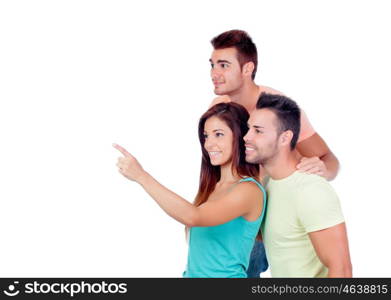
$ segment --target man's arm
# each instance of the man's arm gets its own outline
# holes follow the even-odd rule
[[[300,171],[320,175],[328,180],[332,180],[337,176],[339,168],[339,162],[335,155],[331,151],[323,139],[314,131],[304,111],[301,109],[301,131],[298,143],[297,144],[296,149],[303,157],[297,167]],[[219,103],[231,101],[228,95],[220,96],[214,99],[210,105],[209,108]],[[274,89],[264,86],[260,86],[260,91],[275,94],[279,94],[284,95],[284,94]]]
[[[301,141],[297,144],[296,148],[301,155],[305,157],[301,161],[297,166],[300,171],[317,174],[324,177],[328,180],[331,180],[335,178],[338,172],[339,166],[338,160],[328,147],[324,140],[316,133],[307,138]]]
[[[346,228],[345,223],[342,223],[326,229],[310,232],[309,235],[314,248],[320,260],[328,269],[328,277],[352,277],[352,267],[350,258]]]

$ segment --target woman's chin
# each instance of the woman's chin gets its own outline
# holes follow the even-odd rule
[[[211,161],[211,165],[214,166],[220,166],[221,164],[219,162]]]

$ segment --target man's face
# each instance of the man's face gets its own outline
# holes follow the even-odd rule
[[[264,165],[276,156],[279,150],[279,143],[278,145],[279,136],[276,116],[270,109],[255,109],[250,115],[248,122],[249,129],[244,138],[246,150],[245,153],[247,162],[251,163]]]
[[[210,61],[211,65],[211,76],[214,86],[214,93],[217,95],[229,95],[234,93],[242,87],[243,83],[243,77],[241,69],[239,62],[237,58],[237,50],[232,47],[228,48],[220,49],[213,51]]]

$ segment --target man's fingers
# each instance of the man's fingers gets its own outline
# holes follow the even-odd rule
[[[306,161],[304,162],[299,163],[296,167],[301,170],[306,169],[312,166],[314,164],[311,162]]]
[[[322,171],[318,168],[320,167],[315,167],[317,166],[310,168],[304,171],[305,173],[312,174],[316,174]]]
[[[117,144],[113,144],[113,147],[117,149],[119,151],[125,156],[128,157],[132,157],[132,156],[126,149],[121,146]]]
[[[298,169],[304,168],[308,166],[315,165],[317,165],[319,163],[320,159],[318,157],[314,157],[308,158],[303,157],[300,162],[297,166]]]
[[[320,168],[316,166],[312,168],[307,171],[307,173],[311,173],[312,174],[319,172],[320,172]]]
[[[299,163],[297,166],[298,169],[302,169],[310,167],[314,165],[314,162],[308,161],[304,161],[306,162]]]
[[[304,172],[308,172],[312,169],[316,168],[319,169],[318,167],[313,165],[314,164],[307,164],[309,165],[304,165],[300,166],[299,171]]]
[[[305,157],[303,157],[300,159],[300,163],[298,163],[296,167],[298,168],[298,169],[302,167],[308,163],[309,158]]]
[[[304,162],[304,161],[308,160],[308,157],[302,157],[300,160],[300,162]]]

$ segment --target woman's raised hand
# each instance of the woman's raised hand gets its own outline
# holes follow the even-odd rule
[[[134,181],[139,182],[142,176],[146,174],[142,167],[135,157],[129,153],[126,149],[121,146],[117,144],[113,144],[114,149],[115,148],[123,154],[123,157],[119,157],[118,160],[117,167],[119,168],[119,172],[124,176],[130,180]]]

